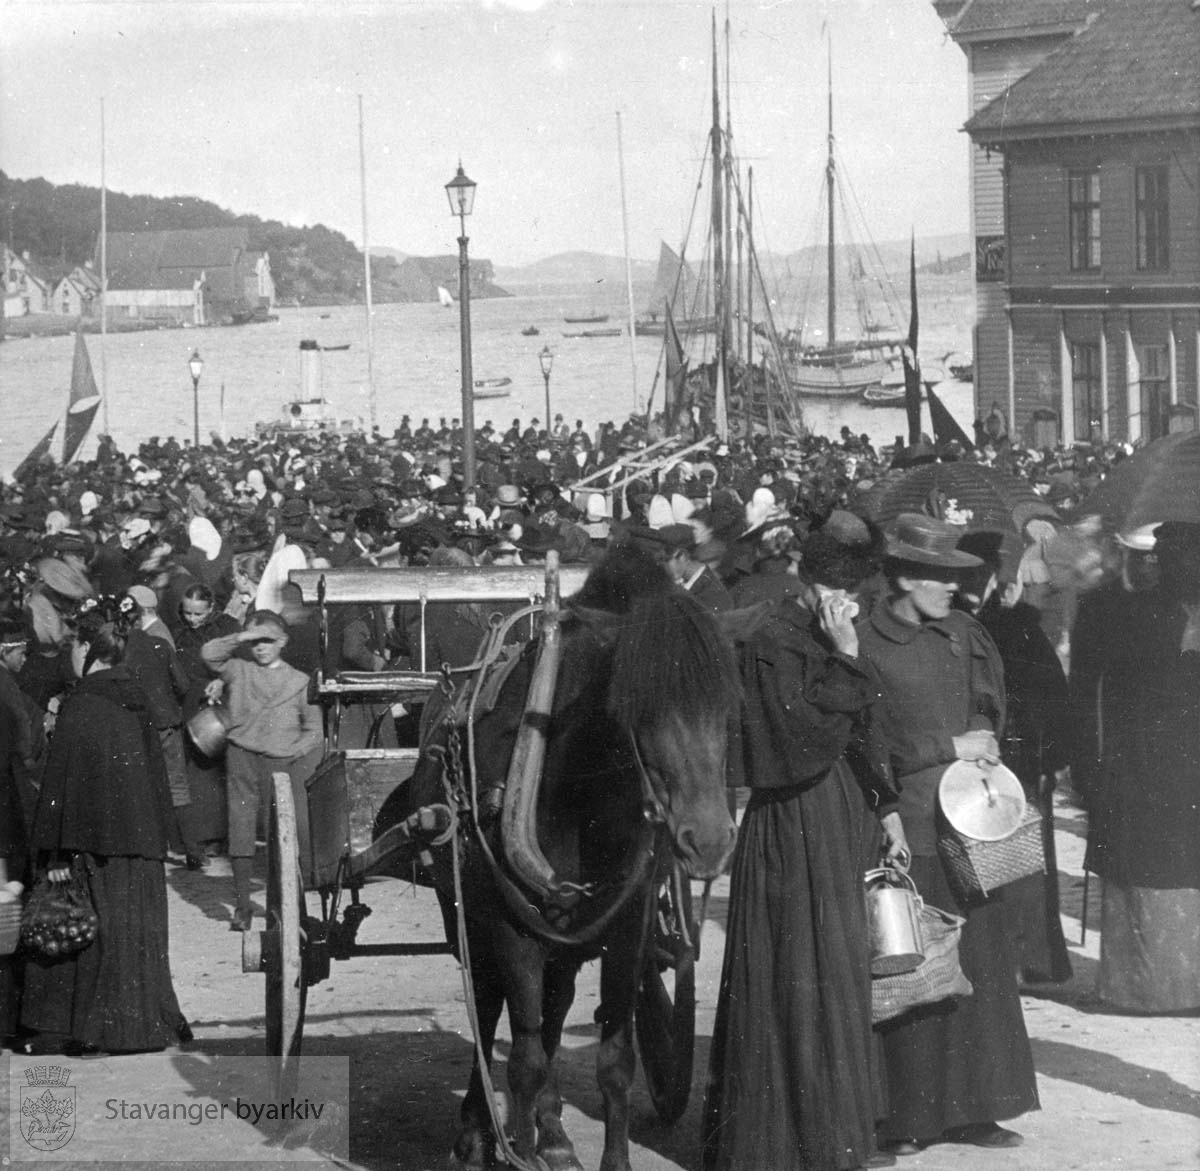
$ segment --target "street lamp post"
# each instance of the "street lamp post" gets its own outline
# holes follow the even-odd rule
[[[544,380],[545,394],[545,412],[547,433],[552,434],[550,391],[550,378],[554,356],[548,345],[545,345],[539,353],[539,359]]]
[[[467,504],[473,504],[476,482],[475,449],[474,402],[470,322],[470,295],[468,241],[465,228],[465,218],[472,213],[476,184],[465,175],[460,160],[456,174],[445,186],[452,213],[460,219],[459,252],[459,286],[463,435],[463,475],[464,497]]]
[[[200,445],[199,410],[198,401],[198,387],[204,363],[197,350],[194,350],[188,364],[193,384],[194,446],[197,450]]]

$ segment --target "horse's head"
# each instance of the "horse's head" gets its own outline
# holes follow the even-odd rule
[[[664,819],[676,854],[693,877],[706,879],[720,873],[734,846],[736,831],[727,804],[726,767],[728,728],[738,709],[739,683],[730,648],[712,616],[686,593],[673,588],[638,597],[618,622],[607,706],[621,733],[630,736],[641,771],[649,814]]]

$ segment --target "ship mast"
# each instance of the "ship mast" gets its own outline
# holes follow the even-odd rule
[[[826,180],[828,209],[827,274],[828,303],[827,308],[827,345],[831,352],[836,344],[836,304],[835,215],[835,178],[831,49],[830,43],[828,59],[828,82],[827,105],[828,116]]]
[[[713,260],[713,274],[717,334],[716,357],[716,383],[714,401],[714,416],[718,435],[724,442],[728,437],[728,421],[726,413],[728,339],[727,292],[724,259],[725,220],[723,206],[724,171],[722,154],[716,14],[714,9],[712,17],[712,100],[713,118],[711,135],[712,177],[712,216],[711,221]]]

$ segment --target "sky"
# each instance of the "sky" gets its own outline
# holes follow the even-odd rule
[[[362,94],[368,241],[417,255],[453,252],[458,231],[443,188],[460,162],[479,188],[467,227],[472,253],[509,266],[576,249],[624,254],[617,117],[620,110],[630,255],[656,259],[661,239],[677,248],[686,236],[711,121],[711,14],[709,0],[154,0],[0,0],[0,165],[10,176],[100,186],[102,98],[107,188],[131,194],[200,196],[235,211],[296,224],[323,223],[363,243],[358,94]],[[729,19],[730,97],[735,153],[754,170],[754,234],[760,251],[785,252],[815,241],[826,132],[826,54],[831,39],[835,131],[841,163],[875,242],[969,230],[966,62],[925,0],[719,0],[718,25]]]

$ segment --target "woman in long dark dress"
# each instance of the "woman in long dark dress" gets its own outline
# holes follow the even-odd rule
[[[881,1099],[878,1063],[873,1054],[869,966],[863,876],[879,860],[880,818],[892,857],[905,847],[891,791],[856,776],[844,756],[877,692],[859,660],[853,601],[847,594],[875,569],[871,543],[851,547],[820,531],[805,542],[795,596],[780,594],[766,625],[742,648],[741,663],[746,695],[744,733],[745,782],[753,792],[741,823],[731,876],[729,914],[704,1116],[706,1171],[834,1171],[893,1162],[875,1152],[875,1124]]]
[[[206,641],[235,633],[241,626],[230,614],[217,611],[214,592],[205,584],[191,584],[184,593],[179,606],[178,623],[172,630],[178,657],[189,677],[189,688],[182,702],[183,718],[185,725],[208,701],[209,687],[218,677],[203,661],[199,650]],[[185,737],[185,754],[189,789],[194,810],[192,816],[196,837],[212,851],[227,836],[227,802],[224,760],[210,758],[201,753],[190,737]]]
[[[917,1008],[881,1026],[888,1078],[889,1109],[880,1134],[901,1153],[914,1153],[921,1145],[940,1140],[990,1147],[1017,1146],[1022,1136],[997,1124],[1038,1107],[1035,1073],[1016,982],[1016,964],[1005,907],[996,899],[961,907],[951,892],[936,850],[938,781],[954,760],[998,759],[1005,709],[1003,674],[997,649],[977,620],[951,606],[963,572],[978,568],[981,560],[954,547],[961,531],[941,521],[918,514],[902,514],[894,523],[885,566],[889,587],[861,631],[862,654],[877,672],[884,696],[874,711],[887,746],[889,766],[900,791],[900,814],[913,856],[911,874],[925,903],[966,917],[959,948],[960,964],[974,991],[970,996]]]
[[[50,748],[29,841],[53,879],[65,879],[74,857],[86,874],[99,924],[97,941],[71,957],[28,962],[21,1023],[40,1034],[30,1045],[36,1052],[90,1048],[109,1051],[159,1050],[191,1036],[172,985],[168,952],[168,913],[163,863],[172,819],[172,806],[161,746],[142,691],[121,662],[132,613],[122,614],[115,599],[104,599],[79,616],[71,661],[81,681],[61,709]]]

